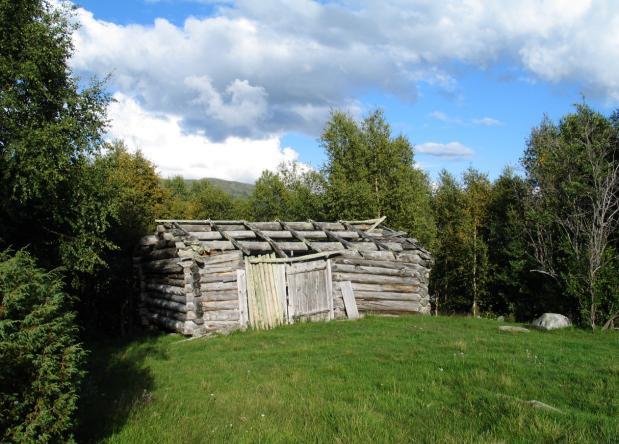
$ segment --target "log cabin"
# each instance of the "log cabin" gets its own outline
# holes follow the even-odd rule
[[[134,263],[140,294],[139,304],[140,316],[145,325],[159,327],[185,335],[198,336],[210,333],[224,333],[249,327],[261,329],[294,322],[354,318],[368,313],[397,315],[410,313],[429,314],[428,278],[433,261],[431,254],[405,232],[394,230],[384,226],[384,218],[357,221],[313,222],[250,222],[242,220],[158,220],[156,234],[143,237],[137,248]]]

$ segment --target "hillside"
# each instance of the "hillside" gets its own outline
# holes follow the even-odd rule
[[[95,348],[91,354],[93,374],[86,383],[79,441],[98,441],[124,443],[173,442],[595,442],[615,442],[619,432],[619,369],[616,358],[619,335],[573,329],[551,332],[508,333],[498,332],[498,321],[466,318],[413,316],[396,318],[369,317],[358,321],[295,324],[268,331],[237,332],[229,336],[185,341],[181,336],[164,334],[142,338],[121,346]]]
[[[215,178],[204,178],[214,185],[222,189],[229,194],[234,197],[248,197],[253,191],[255,186],[251,184],[235,181],[221,179]],[[198,179],[184,179],[185,184],[190,187],[192,183]],[[162,179],[163,183],[164,182],[170,179]]]
[[[207,178],[211,183],[221,188],[228,193],[235,197],[248,197],[253,191],[255,187],[253,184],[249,184],[241,182],[214,178]]]

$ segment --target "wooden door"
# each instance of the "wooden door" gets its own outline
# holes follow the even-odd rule
[[[286,323],[288,318],[287,313],[285,271],[286,264],[270,262],[268,260],[275,259],[275,255],[266,255],[261,258],[262,262],[251,263],[247,257],[245,262],[247,305],[247,323],[250,327],[258,329],[268,329]],[[243,308],[241,302],[240,304],[241,311]]]
[[[320,261],[293,263],[286,266],[286,277],[288,289],[287,314],[289,323],[308,320],[328,320],[333,319],[333,304],[330,260],[318,260]]]

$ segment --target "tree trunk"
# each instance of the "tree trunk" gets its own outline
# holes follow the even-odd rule
[[[476,222],[475,227],[473,235],[473,298],[472,311],[473,317],[478,317],[477,296],[477,237]]]

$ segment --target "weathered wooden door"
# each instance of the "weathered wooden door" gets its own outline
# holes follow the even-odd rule
[[[271,259],[275,259],[275,255],[266,255],[262,257],[263,262],[252,263],[247,257],[245,261],[247,308],[247,323],[250,327],[258,329],[266,329],[286,323],[288,318],[287,314],[285,269],[286,265],[282,263],[267,262]],[[242,303],[240,303],[241,312],[243,310]]]
[[[333,319],[333,304],[330,263],[329,259],[320,261],[293,263],[286,266],[286,277],[288,289],[287,314],[289,323],[306,320],[328,320]]]
[[[333,320],[333,303],[330,260],[286,263],[272,255],[267,255],[256,258],[245,258],[245,270],[240,272],[238,277],[240,322],[242,327],[248,326],[258,329],[267,329],[282,324],[308,320]]]

